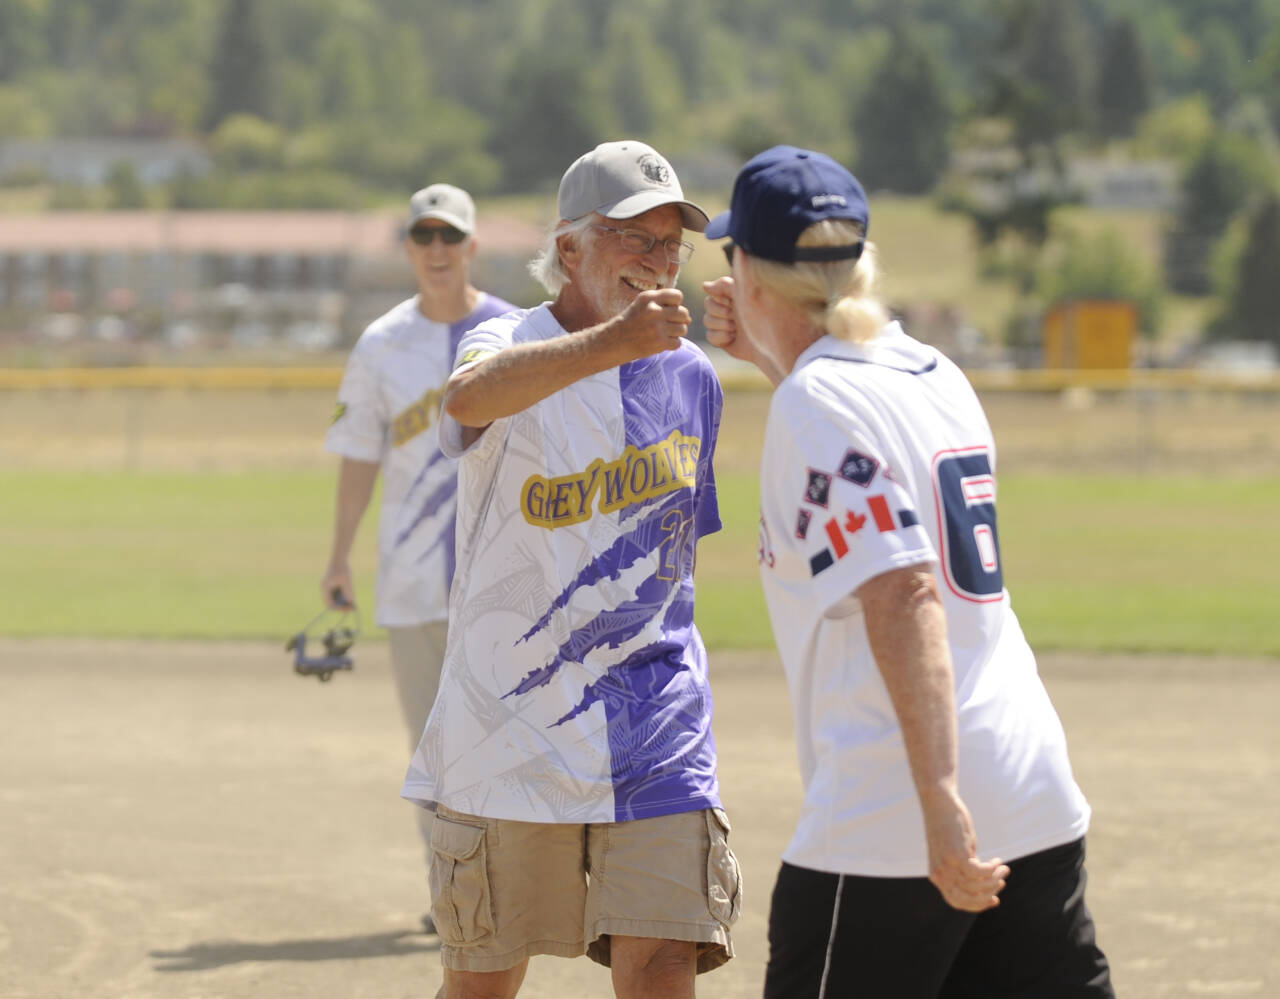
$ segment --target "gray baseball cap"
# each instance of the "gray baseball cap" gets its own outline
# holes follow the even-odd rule
[[[475,229],[475,205],[470,195],[465,191],[452,185],[440,183],[432,185],[417,192],[410,198],[410,209],[409,228],[426,219],[436,219],[444,222],[467,234],[472,234]]]
[[[649,146],[634,139],[603,143],[577,159],[566,171],[559,186],[558,207],[560,219],[575,220],[594,212],[612,219],[629,219],[662,205],[675,204],[680,207],[685,228],[701,233],[710,221],[705,211],[685,198],[676,174],[666,159]]]

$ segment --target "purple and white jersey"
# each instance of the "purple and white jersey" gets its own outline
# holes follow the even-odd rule
[[[456,461],[441,454],[438,437],[438,417],[443,389],[462,335],[485,320],[515,308],[509,302],[481,293],[475,311],[453,325],[432,321],[420,312],[418,296],[405,300],[371,323],[359,338],[349,358],[339,392],[336,412],[324,444],[327,450],[352,459],[382,463],[383,482],[378,545],[377,623],[390,628],[447,619],[449,586],[454,567],[454,520],[456,493]]]
[[[521,412],[492,423],[459,461],[458,564],[451,600],[450,631],[440,691],[404,783],[404,797],[487,817],[546,822],[614,822],[720,806],[706,653],[694,621],[693,563],[696,539],[720,529],[712,461],[723,401],[718,379],[703,352],[686,340],[679,348],[585,378]],[[458,354],[461,366],[516,344],[567,335],[545,305],[489,321],[463,338]],[[445,414],[440,437],[445,453],[460,453],[461,429]]]

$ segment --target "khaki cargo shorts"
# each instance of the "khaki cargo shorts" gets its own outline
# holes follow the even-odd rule
[[[453,970],[483,972],[505,970],[538,953],[572,958],[585,953],[600,964],[610,965],[610,934],[696,942],[698,973],[712,970],[733,957],[730,928],[741,912],[741,870],[728,844],[729,821],[722,809],[709,809],[618,823],[556,824],[490,819],[459,813],[440,806],[432,829],[430,875],[432,916],[442,943],[443,966]]]

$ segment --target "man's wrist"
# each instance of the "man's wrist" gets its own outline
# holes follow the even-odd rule
[[[958,784],[954,777],[949,777],[923,783],[918,786],[918,795],[924,807],[948,806],[952,805],[959,800]]]
[[[597,371],[604,371],[623,364],[629,359],[620,348],[622,341],[620,334],[623,318],[620,314],[584,331],[587,340],[587,354],[593,361]]]

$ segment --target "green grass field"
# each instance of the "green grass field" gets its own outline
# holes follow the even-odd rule
[[[324,566],[331,522],[333,478],[329,470],[236,473],[11,471],[0,473],[0,543],[7,583],[0,607],[0,635],[285,638],[320,609],[317,583]],[[1177,477],[1039,476],[1005,474],[1001,479],[1000,526],[1007,581],[1024,628],[1037,648],[1280,656],[1276,609],[1280,604],[1280,534],[1273,529],[1275,510],[1280,509],[1280,479],[1198,480]],[[699,547],[698,621],[712,648],[769,647],[771,638],[755,565],[758,493],[753,474],[729,469],[718,477],[725,530]],[[373,522],[363,526],[354,560],[362,598],[371,604],[374,560]]]

